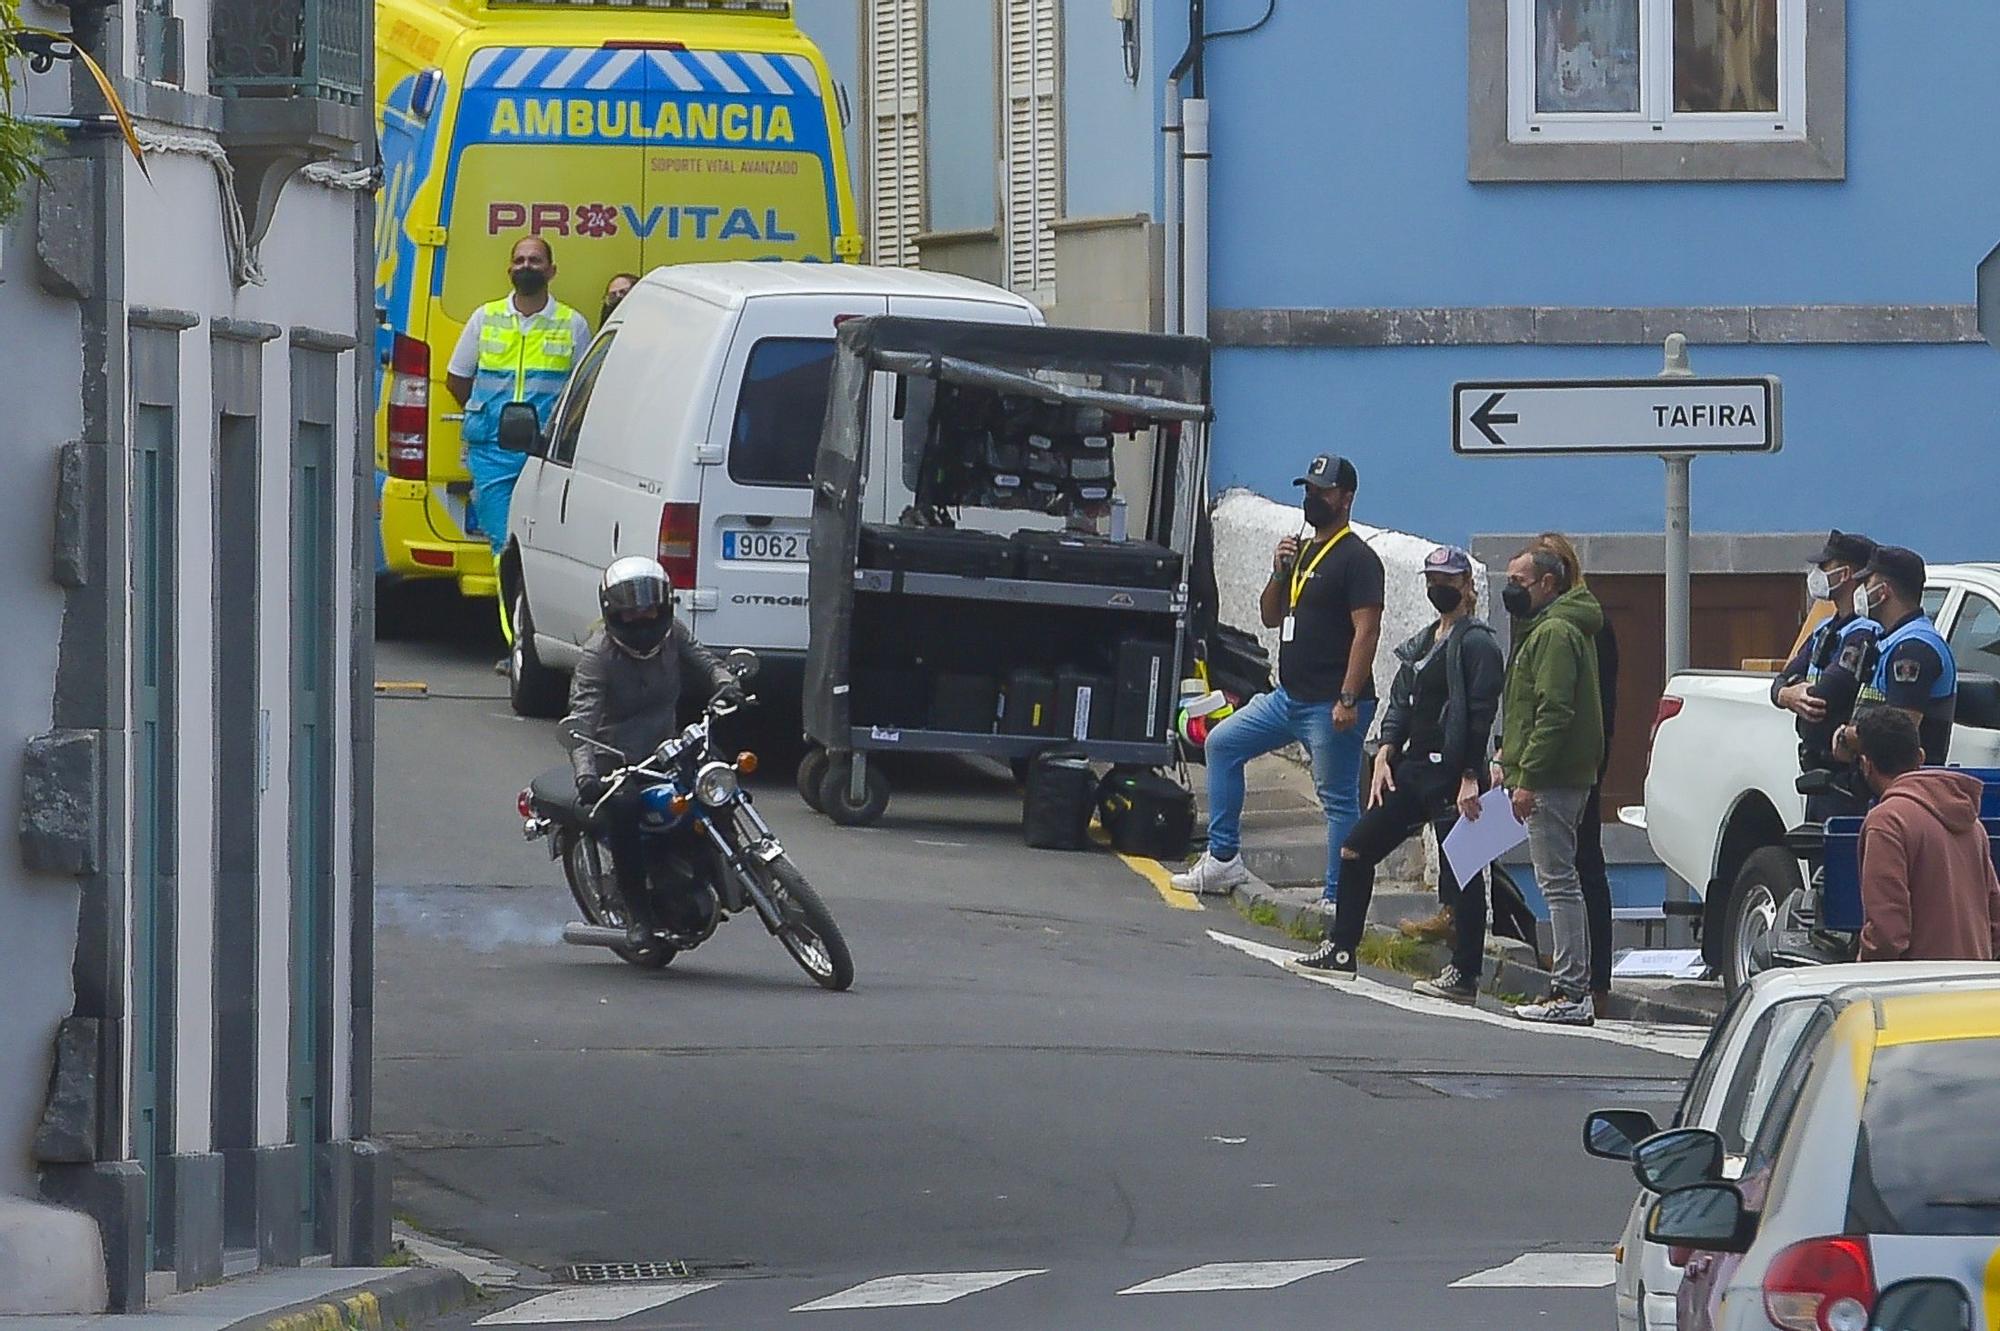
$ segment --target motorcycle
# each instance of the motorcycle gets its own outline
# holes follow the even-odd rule
[[[567,765],[539,774],[517,798],[526,840],[548,839],[551,858],[558,862],[584,921],[564,926],[565,943],[607,948],[631,965],[656,970],[706,941],[727,917],[753,910],[809,977],[826,989],[846,990],[855,978],[850,952],[829,911],[758,812],[741,779],[756,770],[756,755],[746,752],[725,760],[713,750],[712,723],[739,710],[711,700],[697,720],[642,759],[611,771],[603,798],[586,807],[578,796],[572,769]],[[635,948],[628,939],[626,907],[612,873],[609,846],[596,815],[630,785],[637,788],[650,886],[672,923],[655,930],[651,943]],[[727,667],[742,682],[756,675],[756,655],[739,649],[728,654]],[[622,759],[625,755],[586,736],[571,737]]]

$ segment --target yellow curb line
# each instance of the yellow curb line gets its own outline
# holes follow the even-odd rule
[[[1130,870],[1149,883],[1168,906],[1177,910],[1200,911],[1206,909],[1194,894],[1175,888],[1172,884],[1171,875],[1157,860],[1115,852],[1119,860]],[[1091,836],[1101,844],[1109,846],[1109,838],[1099,827],[1093,826]]]
[[[263,1331],[382,1331],[383,1322],[378,1297],[371,1292],[363,1291],[338,1302],[323,1302],[301,1311],[270,1321],[264,1325]]]
[[[428,684],[422,681],[378,681],[374,684],[376,696],[407,698],[425,698],[428,694]]]

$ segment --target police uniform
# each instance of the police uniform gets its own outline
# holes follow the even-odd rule
[[[1834,757],[1834,737],[1851,718],[1858,693],[1874,671],[1876,643],[1882,628],[1873,618],[1855,613],[1850,603],[1836,604],[1835,614],[1818,625],[1774,680],[1769,694],[1774,705],[1782,706],[1778,695],[1786,688],[1803,683],[1825,706],[1825,714],[1819,722],[1800,717],[1795,722],[1801,771],[1832,773],[1834,789],[1807,796],[1807,821],[1822,822],[1829,817],[1864,813],[1869,800],[1852,763]],[[1878,547],[1868,537],[1833,530],[1810,563],[1815,566],[1839,564],[1850,571],[1843,582],[1867,568]]]
[[[520,313],[510,295],[480,307],[468,323],[449,366],[449,374],[469,376],[474,382],[466,402],[462,430],[477,522],[496,556],[504,546],[511,495],[527,458],[497,446],[499,418],[503,407],[517,401],[532,404],[542,425],[546,428],[576,359],[589,340],[589,324],[579,313],[552,298],[532,316]]]
[[[1948,758],[1956,699],[1957,674],[1954,656],[1927,613],[1919,608],[1883,631],[1874,668],[1860,692],[1858,706],[1886,704],[1918,713],[1920,734],[1926,765],[1944,765]],[[1920,592],[1926,576],[1923,561],[1912,551],[1884,546],[1871,563],[1871,572],[1893,575],[1904,586]]]

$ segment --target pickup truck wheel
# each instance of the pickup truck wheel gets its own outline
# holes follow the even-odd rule
[[[1776,931],[1786,926],[1804,895],[1804,883],[1797,859],[1783,847],[1766,846],[1752,852],[1745,860],[1732,887],[1726,925],[1723,976],[1728,993],[1733,994],[1759,972],[1771,967],[1770,950]]]

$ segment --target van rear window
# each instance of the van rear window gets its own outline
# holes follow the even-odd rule
[[[1992,1114],[1996,1086],[2000,1088],[2000,1039],[1985,1038],[1914,1043],[1877,1050],[1871,1066],[1849,1196],[1848,1233],[1984,1236],[2000,1234],[2000,1132],[1995,1131]]]
[[[765,338],[753,345],[738,394],[727,467],[732,479],[742,484],[803,487],[810,484],[825,413],[835,344],[831,338]]]

